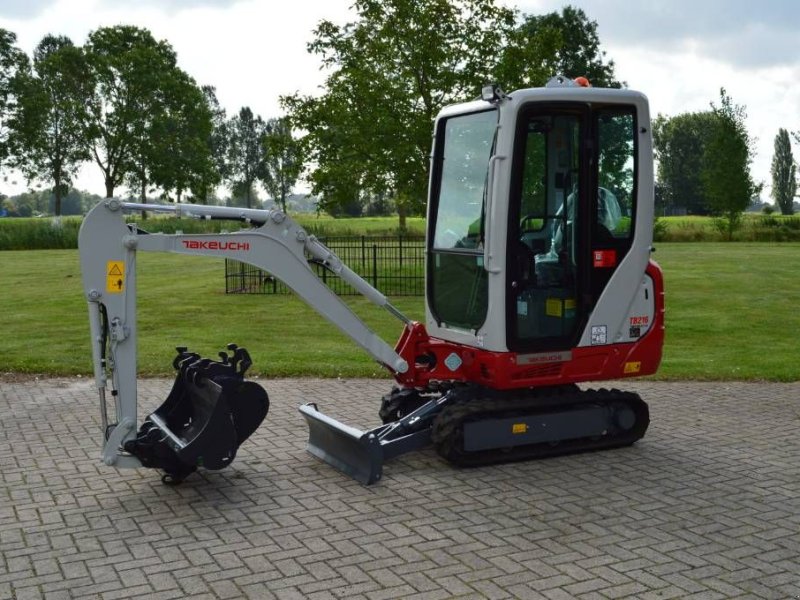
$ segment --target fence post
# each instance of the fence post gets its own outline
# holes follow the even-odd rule
[[[229,259],[225,259],[225,292],[226,294],[230,293],[229,290]]]
[[[378,280],[377,269],[377,255],[378,245],[373,243],[372,271],[373,269],[373,287],[378,290],[378,285],[377,278]]]
[[[365,237],[363,234],[361,237],[361,258],[362,268],[366,270],[367,266],[366,258],[365,245]]]
[[[402,235],[398,236],[399,259],[399,266],[402,276],[403,258],[403,252]]]

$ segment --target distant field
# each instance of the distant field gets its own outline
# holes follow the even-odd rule
[[[771,242],[800,241],[800,216],[765,215],[754,213],[746,213],[743,217],[742,226],[734,235],[733,241],[758,242]],[[655,237],[657,241],[676,242],[697,242],[722,241],[726,238],[717,226],[717,220],[711,217],[695,216],[683,216],[681,217],[660,217],[657,222]]]
[[[0,218],[0,250],[72,249],[77,248],[77,237],[81,222],[81,217],[64,217],[58,221],[52,218]],[[352,235],[393,235],[399,233],[399,222],[397,217],[334,218],[329,216],[318,216],[310,214],[302,214],[293,216],[306,230],[319,236]],[[145,221],[136,219],[142,228],[153,233],[157,232],[172,233],[178,230],[188,233],[209,233],[248,227],[231,221],[209,221],[193,219],[175,219],[170,217],[152,216]],[[409,235],[425,235],[425,220],[421,217],[409,217],[406,224],[407,228],[405,233]]]
[[[0,218],[0,250],[61,249],[76,248],[81,217],[66,217],[58,221],[48,218]],[[370,235],[396,235],[399,231],[399,222],[397,216],[385,217],[336,218],[325,215],[299,214],[292,216],[308,231],[319,236]],[[800,242],[800,216],[794,217],[770,216],[755,214],[745,214],[742,229],[735,234],[734,242]],[[708,217],[687,216],[683,217],[662,217],[657,220],[656,242],[704,242],[723,241],[723,236],[715,226],[715,219]],[[148,231],[170,233],[179,229],[187,233],[218,232],[223,229],[230,230],[240,227],[239,223],[220,221],[152,217],[139,224]],[[421,217],[409,217],[407,221],[406,235],[425,235],[425,219]]]
[[[662,368],[657,377],[672,379],[800,380],[797,333],[800,329],[798,265],[800,261],[800,244],[660,243],[655,256],[665,270],[667,297],[667,340]],[[351,341],[295,297],[224,295],[224,264],[212,259],[143,253],[139,257],[140,372],[145,375],[170,375],[174,347],[180,344],[213,356],[228,341],[247,346],[255,359],[254,371],[265,376],[383,376],[382,370]],[[87,309],[82,296],[77,251],[0,252],[0,324],[4,351],[2,371],[58,375],[91,373]],[[402,330],[399,321],[362,299],[349,298],[346,303],[386,340],[392,344]],[[396,305],[414,319],[423,318],[423,298],[396,298]]]

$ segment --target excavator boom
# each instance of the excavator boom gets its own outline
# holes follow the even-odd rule
[[[107,465],[142,467],[142,455],[127,451],[145,436],[148,440],[158,437],[177,453],[189,454],[184,447],[201,444],[202,439],[214,440],[214,422],[229,414],[214,412],[224,385],[212,396],[187,378],[221,380],[235,375],[243,381],[243,374],[225,362],[210,364],[181,348],[175,366],[182,381],[167,403],[175,414],[211,422],[200,437],[196,422],[192,430],[173,415],[172,428],[158,411],[149,416],[146,431],[137,430],[137,328],[136,257],[138,252],[150,251],[229,258],[254,265],[278,277],[300,297],[392,372],[404,373],[409,365],[385,342],[374,334],[314,273],[308,264],[309,257],[323,264],[377,305],[385,308],[404,322],[409,322],[384,296],[342,263],[336,255],[281,211],[186,205],[158,205],[130,203],[110,199],[99,202],[85,217],[79,235],[79,244],[84,290],[88,302],[94,374],[100,398],[101,418],[105,437],[102,458]],[[224,219],[249,223],[252,228],[231,233],[209,234],[150,234],[127,222],[126,215],[144,210],[186,218]],[[105,392],[111,383],[115,419],[110,424]],[[182,439],[174,430],[181,427],[191,439]],[[235,392],[228,390],[228,404],[234,404]],[[198,409],[186,413],[185,406]],[[251,423],[239,426],[252,429]]]

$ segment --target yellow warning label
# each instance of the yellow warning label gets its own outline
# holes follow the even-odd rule
[[[525,423],[516,423],[512,425],[512,434],[523,434],[527,432],[528,428],[527,424]]]
[[[624,365],[624,374],[630,374],[639,373],[641,370],[641,364],[640,360],[635,362],[626,362]]]
[[[562,311],[563,303],[561,299],[555,298],[547,298],[546,302],[545,311],[547,316],[558,317],[562,317]]]
[[[107,261],[107,282],[106,289],[107,293],[122,293],[124,289],[124,272],[125,268],[124,261]]]
[[[568,298],[564,300],[564,306],[565,310],[574,310],[576,307],[576,300],[573,298]]]

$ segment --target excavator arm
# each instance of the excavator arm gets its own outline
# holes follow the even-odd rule
[[[281,280],[307,303],[393,373],[406,373],[409,365],[389,345],[377,336],[318,278],[308,264],[308,256],[323,264],[377,305],[383,307],[407,324],[408,320],[380,293],[340,261],[336,255],[280,210],[260,210],[179,204],[157,205],[129,203],[109,198],[97,204],[85,217],[79,235],[79,248],[84,290],[88,302],[94,375],[100,398],[101,418],[105,435],[102,459],[106,464],[121,467],[142,467],[142,457],[123,451],[137,436],[137,339],[136,254],[142,250],[230,258],[263,269]],[[220,234],[149,234],[126,222],[126,214],[145,211],[181,217],[243,221],[253,225],[252,229]],[[186,356],[198,357],[180,348],[176,364],[183,363],[184,378],[195,380],[197,373],[217,375],[215,380],[223,381],[236,371],[225,357],[224,364],[190,360]],[[182,451],[191,442],[165,425],[166,418],[157,411],[148,418],[153,430],[176,451]],[[106,395],[110,380],[114,405],[114,423],[109,422]],[[175,395],[194,393],[202,395],[208,392],[188,392],[182,388]]]

